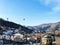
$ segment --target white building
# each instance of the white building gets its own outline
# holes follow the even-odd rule
[[[23,39],[23,35],[19,33],[14,34],[14,37],[13,37],[15,41],[19,41],[19,40]]]

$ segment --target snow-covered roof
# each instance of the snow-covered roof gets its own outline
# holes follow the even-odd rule
[[[13,35],[16,35],[14,36],[19,35],[23,35],[19,33],[17,33]]]

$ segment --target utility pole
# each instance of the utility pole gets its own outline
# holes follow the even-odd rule
[[[27,41],[27,32],[25,33],[26,35],[25,34],[26,37],[26,43]],[[24,23],[25,22],[25,18],[23,18]],[[24,24],[24,26],[25,26],[25,25]]]
[[[37,37],[38,29],[36,32],[36,45],[37,45],[37,41],[38,41]]]

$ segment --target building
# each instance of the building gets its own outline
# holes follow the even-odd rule
[[[52,39],[51,35],[44,35],[42,38],[42,45],[52,45]]]

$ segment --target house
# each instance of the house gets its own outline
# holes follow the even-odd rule
[[[11,36],[9,35],[2,35],[3,37],[2,36],[3,39],[10,40],[11,38]]]
[[[4,40],[0,39],[0,45],[3,45],[3,41]]]
[[[20,36],[20,38],[23,38],[23,35],[19,33],[15,33],[17,34],[14,34],[14,37]]]
[[[20,45],[20,43],[16,41],[9,40],[3,39],[3,45]]]
[[[3,45],[3,39],[2,41],[3,37],[2,34],[1,36],[0,34],[0,45]]]
[[[42,38],[42,45],[47,45],[45,44],[49,45],[52,45],[52,39],[51,35],[44,35]]]
[[[8,31],[4,31],[3,34],[8,35],[12,35],[13,33],[13,31],[11,30],[6,30]]]
[[[19,41],[23,40],[23,35],[19,33],[14,34],[14,38],[13,36],[14,41]]]

